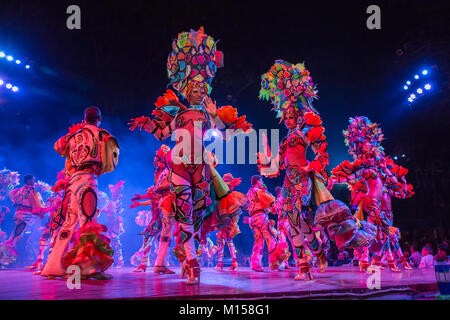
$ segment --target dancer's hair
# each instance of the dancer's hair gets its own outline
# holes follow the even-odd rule
[[[86,108],[84,112],[84,118],[86,122],[90,124],[94,124],[101,120],[101,112],[99,108],[94,106],[92,106],[87,108]]]
[[[30,174],[26,174],[28,175],[24,175],[23,180],[24,183],[27,184],[27,182],[33,178],[34,178],[34,176]]]
[[[262,180],[262,177],[259,175],[253,175],[251,178],[251,183],[253,186],[257,184],[259,180]]]
[[[278,185],[275,189],[275,192],[278,196],[278,192],[279,194],[282,190],[283,189],[279,186]]]

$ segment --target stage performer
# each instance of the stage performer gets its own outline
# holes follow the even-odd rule
[[[176,219],[180,225],[181,237],[187,258],[183,265],[183,269],[187,274],[187,284],[198,284],[200,280],[200,268],[196,256],[194,233],[201,228],[205,212],[212,203],[209,186],[212,178],[211,166],[204,158],[203,134],[215,124],[218,129],[239,129],[243,132],[250,130],[251,125],[246,122],[244,117],[237,118],[237,110],[229,105],[218,109],[215,102],[208,96],[211,91],[211,83],[217,68],[222,66],[222,53],[216,50],[216,43],[213,38],[205,34],[202,26],[198,31],[193,31],[180,33],[172,45],[173,50],[168,58],[168,73],[171,80],[170,85],[182,96],[188,100],[188,108],[180,102],[174,92],[169,90],[155,102],[156,108],[153,112],[153,119],[146,117],[132,119],[130,130],[138,128],[146,130],[151,133],[159,140],[164,140],[174,132],[177,142],[176,146],[165,159],[169,159],[169,178],[171,190],[170,198],[175,214]],[[220,214],[227,214],[236,209],[227,207],[234,204],[222,198],[219,206]],[[217,199],[221,196],[216,194]]]
[[[125,181],[121,180],[117,184],[108,186],[111,193],[111,199],[107,201],[106,205],[102,211],[106,213],[107,217],[106,216],[107,222],[106,224],[108,231],[106,235],[111,241],[111,246],[114,251],[114,260],[117,264],[114,268],[122,268],[124,265],[122,250],[122,245],[120,240],[120,236],[125,232],[124,227],[124,223],[122,215],[124,209],[122,205],[122,202],[124,186]]]
[[[262,76],[260,95],[260,99],[270,100],[277,115],[284,123],[289,132],[281,142],[279,154],[273,157],[264,140],[266,150],[259,154],[260,170],[261,174],[271,177],[277,176],[280,169],[285,169],[285,177],[283,187],[283,196],[285,200],[285,207],[291,228],[291,235],[294,245],[299,271],[294,280],[307,280],[312,279],[311,268],[304,255],[305,240],[308,242],[317,259],[320,272],[324,272],[327,266],[326,252],[323,244],[317,238],[314,231],[316,227],[327,227],[330,235],[340,242],[337,246],[350,245],[360,245],[363,236],[368,234],[359,232],[358,228],[347,206],[343,203],[333,198],[326,188],[326,174],[325,169],[329,162],[322,121],[318,113],[312,106],[313,99],[317,98],[317,92],[309,72],[302,63],[292,64],[282,60],[277,60],[270,70]],[[314,219],[307,219],[311,214],[311,199],[313,194],[318,209]],[[315,158],[311,161],[306,160],[306,151],[309,146],[315,154]],[[342,235],[346,235],[342,242]]]
[[[2,242],[6,240],[7,236],[5,232],[1,229],[1,226],[6,214],[10,211],[8,207],[4,206],[0,206],[0,241]]]
[[[68,179],[60,213],[52,219],[51,239],[51,246],[49,256],[41,274],[50,278],[66,276],[68,266],[77,265],[80,269],[82,278],[88,278],[103,279],[110,277],[103,272],[113,264],[113,251],[110,246],[110,240],[101,233],[107,231],[105,226],[97,223],[98,209],[97,210],[98,177],[102,174],[115,170],[118,161],[119,147],[115,138],[107,131],[99,127],[101,120],[101,113],[98,107],[88,107],[84,113],[84,120],[82,124],[76,125],[69,129],[69,133],[57,140],[54,147],[57,152],[65,158],[65,168]],[[70,240],[74,240],[71,249],[67,251]],[[63,223],[59,232],[53,231]]]
[[[410,197],[415,193],[412,190],[412,186],[406,183],[404,179],[407,172],[407,169],[393,163],[387,167],[393,172],[397,171],[397,179],[400,183],[403,179],[405,186],[401,192],[397,192],[391,188],[383,188],[383,193],[381,201],[381,208],[385,213],[390,225],[389,232],[389,238],[391,246],[391,249],[400,261],[400,262],[404,269],[408,270],[412,270],[412,268],[405,257],[401,248],[400,243],[400,230],[398,227],[394,227],[393,222],[393,213],[392,209],[391,196],[398,198],[403,199]],[[388,159],[389,162],[393,160]],[[388,254],[386,258],[389,258]]]
[[[284,202],[284,198],[282,192],[282,187],[278,186],[275,189],[276,198],[275,203],[273,207],[274,212],[273,213],[277,215],[278,219],[277,220],[277,229],[279,233],[279,236],[286,240],[286,244],[288,240],[293,248],[294,257],[296,261],[297,260],[295,252],[295,248],[290,234],[290,226],[286,211],[283,210]],[[289,260],[290,254],[285,259],[285,269],[289,269]],[[312,260],[312,255],[311,258]]]
[[[329,189],[335,183],[345,183],[349,185],[352,191],[352,202],[359,204],[355,216],[361,223],[365,220],[377,228],[377,243],[364,246],[359,256],[359,266],[361,271],[365,271],[369,266],[369,251],[375,251],[376,253],[370,264],[381,268],[381,258],[386,252],[390,271],[400,272],[392,256],[390,240],[390,232],[391,222],[382,208],[383,188],[391,189],[396,193],[407,193],[408,189],[413,189],[410,185],[398,181],[393,162],[385,156],[381,142],[384,136],[378,124],[370,121],[367,117],[358,116],[349,120],[349,127],[343,132],[350,154],[355,158],[353,162],[346,160],[332,170],[332,175],[329,180]],[[376,244],[381,245],[380,249],[376,249]]]
[[[269,265],[272,270],[276,270],[285,259],[289,252],[286,241],[282,237],[278,237],[278,233],[274,226],[274,220],[269,219],[268,213],[270,213],[275,202],[275,197],[268,191],[263,182],[262,177],[258,175],[254,175],[251,179],[252,186],[247,193],[247,200],[250,202],[248,207],[249,215],[248,223],[254,234],[255,239],[252,252],[251,263],[251,269],[257,272],[263,272],[262,263],[262,259],[265,240],[269,254]]]
[[[236,271],[238,267],[236,256],[236,250],[233,242],[233,238],[240,233],[240,231],[238,223],[239,219],[239,215],[237,214],[228,223],[224,223],[218,226],[218,231],[216,235],[216,245],[211,249],[210,253],[211,255],[218,254],[218,262],[214,270],[223,270],[223,261],[225,242],[228,246],[232,260],[232,264],[228,270]],[[231,173],[226,173],[223,177],[224,182],[227,184],[231,192],[235,193],[235,199],[238,199],[240,206],[240,212],[247,210],[248,202],[246,197],[247,196],[237,191],[234,191],[235,187],[241,184],[241,178],[234,178]]]
[[[135,220],[136,224],[141,227],[145,227],[144,231],[138,234],[143,236],[143,242],[139,250],[135,253],[133,255],[130,259],[131,265],[138,267],[142,264],[146,266],[141,269],[146,269],[149,264],[148,257],[155,242],[155,238],[153,236],[146,238],[150,235],[145,232],[150,223],[152,219],[152,212],[148,210],[142,210],[137,213]],[[144,253],[145,249],[148,245],[150,249],[146,255],[148,259],[142,262],[145,258]],[[160,229],[156,232],[156,237],[158,237],[160,233]],[[146,271],[136,269],[132,271],[134,271],[135,272]]]
[[[65,170],[63,170],[57,174],[57,182],[51,188],[52,195],[47,199],[47,204],[45,207],[37,208],[33,210],[33,214],[39,216],[42,220],[48,212],[49,214],[48,219],[44,226],[39,242],[39,253],[35,262],[31,265],[27,267],[27,269],[34,270],[33,274],[39,274],[42,270],[44,264],[43,263],[45,253],[50,244],[51,232],[51,224],[54,216],[58,214],[61,209],[61,205],[64,195],[64,191],[66,180]],[[59,226],[54,232],[59,232]]]
[[[163,144],[157,151],[154,160],[155,171],[154,176],[155,185],[151,187],[147,190],[145,195],[137,195],[132,199],[133,203],[130,208],[141,206],[150,205],[152,216],[150,221],[147,227],[144,231],[143,258],[138,268],[134,270],[136,272],[145,271],[148,264],[148,256],[152,247],[152,243],[159,238],[159,242],[157,258],[155,262],[154,273],[174,274],[174,272],[167,267],[167,261],[172,237],[171,233],[176,221],[174,217],[175,212],[171,210],[168,212],[161,210],[160,203],[163,198],[168,197],[170,192],[169,171],[167,167],[165,158],[170,151],[169,147]],[[143,202],[138,202],[138,200],[148,200]]]
[[[24,183],[23,187],[13,190],[9,194],[10,198],[16,208],[16,212],[14,216],[14,221],[15,225],[13,233],[11,235],[9,240],[11,240],[14,246],[15,246],[23,234],[25,229],[27,225],[30,221],[32,217],[33,210],[42,208],[44,205],[41,194],[36,190],[35,185],[35,179],[33,175],[25,175],[23,179]]]

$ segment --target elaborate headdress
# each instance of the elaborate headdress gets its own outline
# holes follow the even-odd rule
[[[371,121],[366,116],[357,116],[354,118],[349,118],[349,126],[343,132],[345,139],[345,143],[349,150],[349,152],[354,158],[358,158],[369,151],[371,154],[379,156],[384,155],[383,147],[380,145],[384,137],[381,129],[377,123]]]
[[[317,98],[317,91],[310,75],[309,71],[305,68],[304,63],[292,64],[283,60],[276,60],[274,64],[269,71],[261,76],[261,88],[259,94],[260,99],[270,100],[273,105],[273,109],[277,114],[277,118],[281,117],[283,112],[295,112],[301,110],[317,112],[312,106],[312,100]]]
[[[172,43],[172,51],[168,57],[167,66],[168,76],[170,80],[169,86],[171,86],[181,94],[185,99],[194,85],[198,84],[204,87],[205,91],[209,94],[211,91],[211,82],[215,75],[217,68],[223,67],[223,57],[222,52],[216,50],[216,43],[212,37],[205,34],[202,26],[198,31],[192,30],[180,33],[177,38]]]
[[[6,197],[9,192],[9,191],[13,190],[16,186],[20,184],[20,174],[17,172],[8,170],[7,168],[0,170],[0,201],[5,197]]]
[[[114,199],[115,199],[120,195],[122,194],[124,187],[124,185],[125,181],[121,180],[115,185],[111,185],[111,184],[108,186],[111,192],[113,200]]]

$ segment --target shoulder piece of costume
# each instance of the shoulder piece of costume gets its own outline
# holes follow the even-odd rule
[[[276,60],[274,64],[269,71],[261,76],[261,88],[259,94],[259,99],[270,100],[273,105],[272,110],[276,112],[277,118],[281,118],[283,112],[287,112],[296,109],[317,112],[312,106],[312,101],[317,98],[317,91],[310,75],[309,71],[305,68],[304,63],[292,64],[283,60]]]
[[[191,29],[189,32],[183,32],[178,35],[177,39],[173,40],[172,45],[172,51],[168,57],[167,66],[168,76],[170,80],[169,86],[171,86],[185,98],[193,85],[198,84],[202,85],[207,93],[210,94],[212,88],[211,83],[218,68],[223,67],[223,54],[216,49],[217,42],[210,36],[204,33],[204,28],[200,27],[197,31]]]
[[[237,109],[229,105],[217,109],[217,115],[223,123],[225,125],[225,129],[230,129],[239,130],[239,129],[246,133],[252,130],[252,124],[246,121],[246,117],[245,115],[238,117]]]
[[[329,163],[329,156],[327,150],[326,136],[324,135],[325,129],[322,125],[322,121],[320,117],[317,113],[311,112],[306,112],[304,115],[304,125],[302,129],[302,132],[311,146],[313,147],[316,154],[315,159],[311,161],[310,165],[314,172],[320,172],[324,171],[326,167]]]

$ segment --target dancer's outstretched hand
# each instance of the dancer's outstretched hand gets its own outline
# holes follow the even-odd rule
[[[134,202],[138,200],[140,200],[144,197],[142,195],[136,194],[135,194],[133,198],[132,197],[131,201]]]
[[[217,110],[216,101],[213,102],[211,98],[209,96],[205,96],[203,103],[203,105],[206,111],[212,118],[216,118],[217,114]]]
[[[130,205],[130,208],[134,208],[139,206],[140,204],[137,202],[132,202],[134,203]]]
[[[127,124],[131,127],[129,129],[132,131],[138,128],[141,130],[143,129],[148,130],[147,127],[148,123],[150,120],[150,118],[143,116],[141,117],[131,119],[131,121]]]

